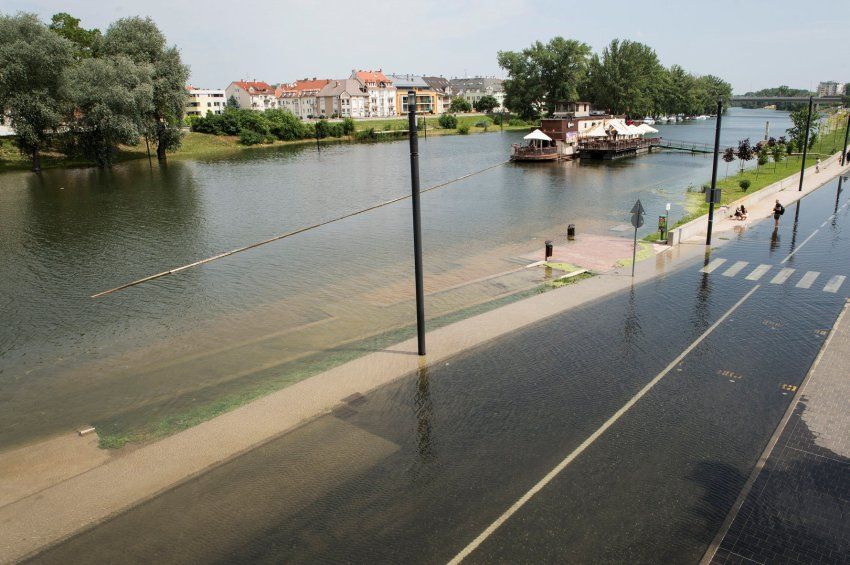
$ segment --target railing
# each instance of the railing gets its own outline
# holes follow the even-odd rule
[[[543,156],[548,155],[557,155],[557,147],[544,147],[542,148],[516,145],[512,145],[512,155],[520,155],[524,156],[535,155]]]
[[[635,139],[613,140],[585,140],[579,142],[579,148],[583,150],[619,150],[626,149],[647,147],[660,141],[660,138],[637,138]]]

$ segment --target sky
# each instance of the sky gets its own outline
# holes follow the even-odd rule
[[[447,76],[505,76],[497,62],[498,50],[520,50],[538,40],[545,42],[557,35],[587,42],[597,53],[614,38],[637,40],[655,48],[663,65],[679,64],[694,74],[715,74],[731,83],[735,94],[781,85],[814,90],[820,81],[850,82],[850,45],[847,22],[849,7],[846,0],[822,0],[818,2],[742,0],[736,2],[639,0],[596,1],[500,0],[387,1],[379,0],[261,0],[147,0],[141,3],[124,0],[0,0],[0,13],[34,12],[47,22],[53,13],[66,11],[82,20],[81,25],[105,30],[117,18],[139,15],[153,18],[190,67],[192,85],[204,88],[223,88],[236,79],[263,80],[270,83],[287,82],[306,77],[346,78],[353,69],[382,69],[386,72]]]

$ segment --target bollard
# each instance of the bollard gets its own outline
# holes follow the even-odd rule
[[[553,253],[553,242],[550,240],[546,240],[545,245],[545,255],[544,260],[547,261],[552,257]]]
[[[575,238],[575,226],[574,224],[570,224],[568,225],[567,234],[568,240],[574,240]]]

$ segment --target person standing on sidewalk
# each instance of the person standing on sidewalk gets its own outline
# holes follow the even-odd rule
[[[779,224],[779,219],[784,213],[785,209],[781,204],[777,198],[773,211],[773,215],[775,222],[775,228],[778,228]]]
[[[820,171],[821,160],[819,157],[816,162],[816,171],[814,172],[819,173]]]

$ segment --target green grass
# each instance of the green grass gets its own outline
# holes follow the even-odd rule
[[[356,131],[364,131],[374,128],[376,132],[387,131],[406,131],[409,125],[408,118],[389,118],[377,120],[355,120]],[[484,115],[469,116],[465,115],[457,115],[458,128],[465,125],[469,127],[469,133],[479,133],[484,132],[486,128],[478,127],[474,124],[484,121],[489,122],[486,131],[496,131],[500,129],[498,125],[493,124],[492,118]],[[437,135],[456,134],[458,129],[444,129],[439,126],[439,116],[425,116],[428,135]],[[528,129],[530,125],[510,126],[506,124],[503,130],[523,130]],[[420,127],[420,135],[425,134]],[[423,117],[419,117],[420,123]]]

